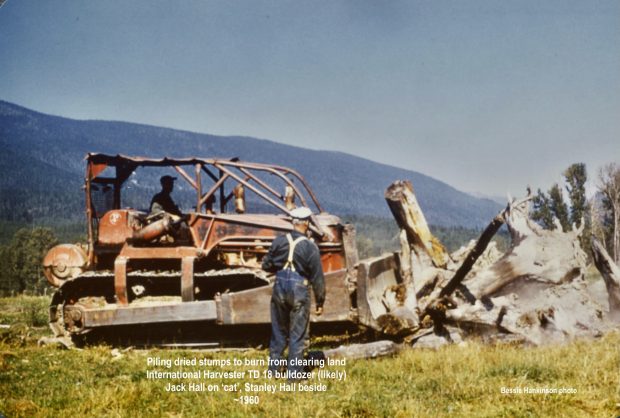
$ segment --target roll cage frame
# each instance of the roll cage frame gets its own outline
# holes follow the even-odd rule
[[[309,207],[311,201],[315,213],[324,212],[314,193],[305,180],[297,171],[278,165],[242,162],[237,158],[167,158],[132,157],[123,155],[111,155],[99,153],[89,153],[86,157],[86,174],[85,179],[86,209],[88,224],[88,247],[93,250],[95,242],[94,223],[102,214],[95,213],[91,193],[93,184],[112,187],[113,191],[113,209],[121,209],[121,191],[123,186],[135,170],[141,167],[171,167],[196,191],[196,203],[193,210],[197,213],[206,213],[210,209],[209,202],[218,194],[220,213],[225,213],[227,203],[234,197],[234,187],[240,185],[255,193],[263,201],[279,210],[282,214],[290,216],[290,211],[285,202],[285,195],[260,178],[259,173],[268,173],[278,178],[285,186],[289,186],[301,205]],[[101,176],[107,168],[115,168],[114,176]],[[321,228],[313,217],[312,222],[322,236]],[[204,179],[209,178],[214,184],[207,188]]]

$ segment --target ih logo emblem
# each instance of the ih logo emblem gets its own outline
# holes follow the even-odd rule
[[[119,213],[112,213],[110,216],[109,220],[112,225],[116,225],[119,220],[120,220],[121,216]]]

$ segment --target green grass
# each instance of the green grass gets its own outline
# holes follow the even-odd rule
[[[24,295],[15,297],[0,298],[0,324],[22,324],[36,328],[42,327],[47,328],[48,320],[48,307],[51,300],[50,296],[27,296]]]
[[[178,357],[260,359],[268,355],[264,349],[239,352],[217,352],[178,350],[128,350],[116,358],[111,347],[100,346],[79,350],[63,350],[52,347],[37,347],[32,336],[24,340],[6,339],[0,343],[0,412],[8,417],[54,417],[95,416],[116,417],[291,416],[363,417],[367,416],[406,417],[464,416],[489,417],[556,417],[560,416],[607,417],[617,416],[618,389],[620,333],[612,333],[594,341],[578,341],[562,346],[527,348],[504,345],[489,346],[476,342],[434,350],[405,350],[395,357],[371,360],[348,361],[346,366],[332,369],[347,371],[346,382],[328,381],[328,391],[317,393],[259,393],[259,405],[241,405],[232,399],[244,393],[168,392],[163,388],[168,381],[146,379],[146,370],[155,368],[146,364],[148,356],[174,360]],[[1,323],[9,323],[28,328],[39,323],[39,315],[31,315],[29,307],[47,305],[46,298],[0,299]],[[574,388],[578,393],[561,395],[501,394],[501,387]],[[221,385],[249,381],[214,379],[208,382]],[[244,366],[223,368],[227,370],[248,370]],[[256,383],[274,382],[259,378]],[[198,370],[202,367],[189,367],[184,370]],[[19,311],[30,319],[22,320]],[[38,329],[34,334],[47,333]]]

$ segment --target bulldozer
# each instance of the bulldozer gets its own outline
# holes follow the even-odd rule
[[[304,178],[295,170],[277,165],[245,162],[235,158],[151,158],[91,153],[86,156],[86,171],[84,184],[88,242],[81,244],[61,244],[51,249],[43,259],[43,270],[50,284],[56,288],[49,310],[49,322],[55,336],[81,341],[90,336],[136,336],[141,333],[146,344],[170,344],[186,341],[190,344],[220,344],[224,338],[233,337],[243,341],[252,333],[269,337],[270,311],[269,307],[274,276],[260,269],[262,259],[276,237],[293,229],[290,211],[299,205],[312,208],[310,237],[319,247],[327,292],[323,316],[311,316],[311,326],[357,328],[374,326],[376,317],[381,314],[380,293],[388,284],[397,282],[394,256],[389,256],[362,263],[358,261],[354,226],[325,211]],[[140,206],[140,195],[145,203],[143,179],[156,179],[162,174],[178,176],[190,199],[191,208],[180,217],[164,212],[152,213]]]

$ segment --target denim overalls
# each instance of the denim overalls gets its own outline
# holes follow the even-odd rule
[[[288,233],[286,237],[289,243],[289,252],[287,261],[281,270],[276,273],[276,279],[272,294],[271,303],[272,334],[270,344],[270,359],[275,360],[280,360],[288,341],[288,355],[287,368],[289,375],[294,371],[299,372],[303,371],[303,366],[293,364],[294,360],[298,361],[303,360],[303,355],[308,336],[310,309],[310,295],[308,280],[295,271],[293,260],[294,251],[297,244],[307,238],[302,236],[293,241],[292,236]],[[280,367],[270,366],[269,370],[276,371]]]

